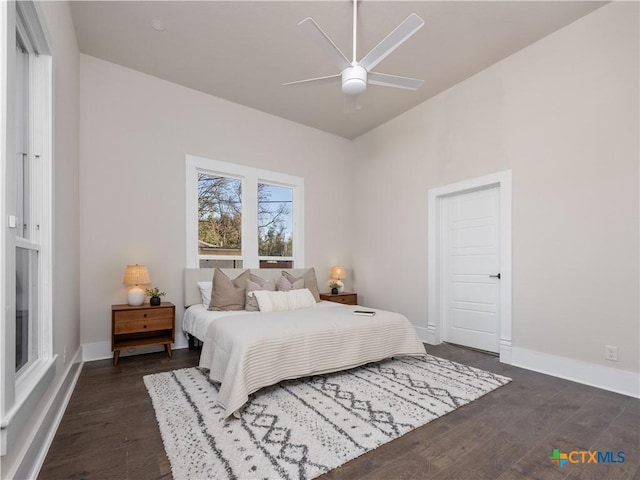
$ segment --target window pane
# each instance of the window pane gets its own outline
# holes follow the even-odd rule
[[[38,251],[17,247],[16,250],[16,345],[16,372],[18,371],[32,359],[32,346],[36,333],[34,329],[35,321],[37,317],[37,299],[38,295],[37,288],[38,281],[37,277],[38,267]]]
[[[28,226],[30,221],[29,216],[29,161],[28,157],[29,137],[29,57],[21,43],[19,36],[17,40],[16,63],[16,99],[15,109],[16,115],[15,119],[16,125],[16,202],[17,200],[16,211],[19,221],[16,233],[18,237],[29,238]]]
[[[240,179],[198,173],[198,249],[199,255],[214,255],[241,256],[241,214],[242,208],[241,183]]]
[[[292,233],[292,215],[293,190],[290,188],[260,183],[258,187],[258,230],[259,256],[280,257],[289,257],[293,256],[292,247],[293,242]]]

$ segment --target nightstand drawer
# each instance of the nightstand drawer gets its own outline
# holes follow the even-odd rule
[[[164,330],[173,328],[173,318],[164,314],[163,316],[154,318],[142,318],[141,314],[133,318],[126,318],[124,319],[117,317],[115,322],[114,331],[115,334],[150,331]]]
[[[118,322],[122,322],[150,320],[172,318],[171,309],[155,308],[148,308],[144,309],[122,311],[116,312],[115,317]]]
[[[357,303],[357,299],[356,301],[357,296],[355,294],[351,295],[341,295],[334,297],[331,301],[344,304],[353,305]]]
[[[319,299],[347,305],[357,305],[357,293],[344,292],[336,294],[325,293],[321,293]]]

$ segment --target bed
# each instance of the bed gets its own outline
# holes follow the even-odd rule
[[[282,380],[338,371],[395,356],[408,355],[426,355],[425,350],[409,320],[401,314],[368,308],[377,313],[371,317],[354,315],[353,311],[364,308],[321,301],[312,308],[276,312],[208,311],[204,305],[196,282],[209,280],[214,272],[187,268],[185,272],[185,306],[189,307],[185,313],[182,329],[203,341],[199,366],[209,370],[210,379],[221,384],[217,401],[225,410],[226,416],[238,415],[251,394],[263,387],[275,384]],[[275,278],[281,275],[281,270],[262,269],[251,272],[264,278]],[[223,269],[224,273],[233,278],[245,269]],[[293,275],[301,276],[304,270],[286,270]]]

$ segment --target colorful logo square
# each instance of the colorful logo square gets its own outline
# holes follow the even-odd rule
[[[552,463],[559,465],[561,468],[568,460],[568,455],[565,453],[560,453],[559,449],[554,449],[553,452],[552,456],[549,457]]]

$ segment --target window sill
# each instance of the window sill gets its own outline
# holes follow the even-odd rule
[[[35,415],[37,406],[44,396],[44,394],[54,378],[57,355],[47,359],[41,359],[36,362],[21,376],[16,385],[16,400],[13,406],[3,416],[0,425],[0,455],[5,455],[7,450],[7,446],[15,439],[26,424]]]

